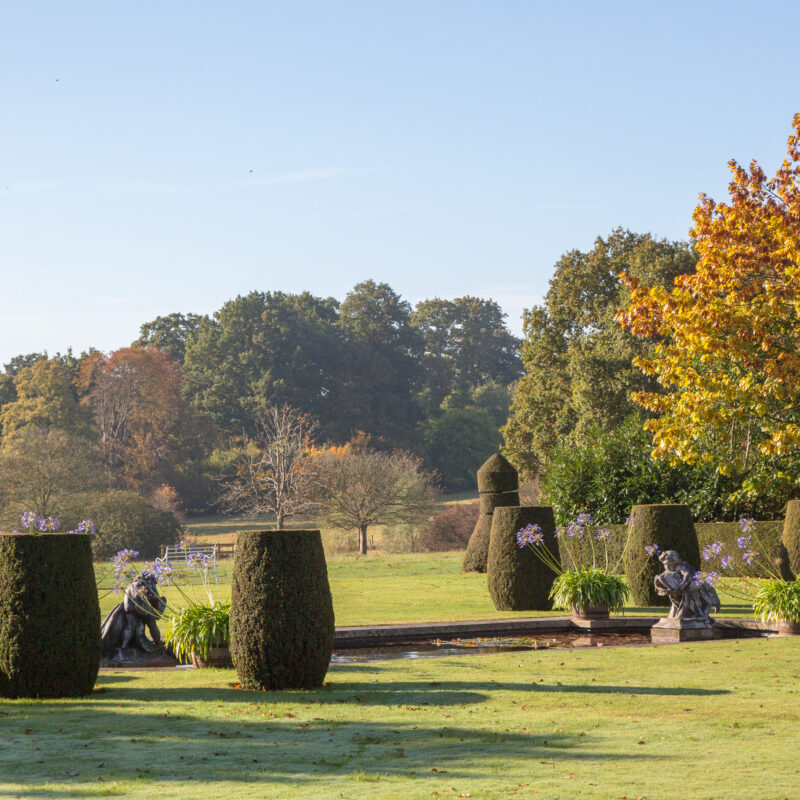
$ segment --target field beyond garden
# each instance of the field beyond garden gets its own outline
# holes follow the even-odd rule
[[[407,622],[497,619],[554,615],[563,615],[563,611],[544,612],[538,611],[501,612],[495,609],[488,591],[486,575],[461,572],[463,552],[420,554],[390,554],[371,552],[364,557],[346,555],[328,558],[328,569],[337,626],[381,624]],[[219,584],[210,583],[214,600],[225,600],[230,596],[232,560],[221,560],[218,567]],[[752,617],[752,608],[720,591],[720,596],[723,603],[722,616]],[[203,596],[198,573],[187,572],[181,584],[190,598],[200,600]],[[187,605],[176,586],[161,586],[161,590],[172,606]],[[653,616],[667,613],[665,608],[645,608],[629,605],[624,613]],[[101,592],[101,608],[104,615],[119,601],[119,597],[107,592]]]
[[[223,796],[229,800],[327,798],[346,800],[460,798],[581,798],[773,800],[799,797],[796,754],[800,748],[800,696],[797,689],[800,639],[726,641],[680,646],[552,651],[332,666],[323,689],[303,692],[262,693],[238,690],[233,670],[104,671],[92,696],[77,700],[3,702],[0,708],[0,796],[4,798],[194,798]]]

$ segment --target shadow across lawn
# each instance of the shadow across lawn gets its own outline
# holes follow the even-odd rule
[[[107,795],[110,781],[131,781],[152,786],[185,783],[185,792],[202,796],[201,784],[253,783],[253,796],[258,796],[259,785],[285,785],[285,797],[318,784],[319,790],[330,789],[329,779],[389,781],[411,777],[440,789],[442,781],[477,779],[494,774],[498,763],[552,764],[569,759],[601,764],[608,758],[630,760],[667,758],[656,753],[609,752],[590,734],[502,732],[461,725],[449,725],[447,719],[393,722],[315,718],[309,721],[294,720],[291,714],[270,712],[267,694],[259,694],[259,710],[248,704],[251,693],[235,693],[242,702],[235,718],[204,715],[201,700],[215,699],[197,690],[194,714],[179,701],[169,712],[164,705],[132,709],[130,704],[110,706],[104,702],[80,701],[60,703],[57,714],[48,704],[24,703],[15,705],[20,719],[5,719],[4,741],[0,756],[0,795],[15,796],[6,787],[24,785],[22,796],[48,798],[74,797],[93,798]],[[137,697],[123,689],[113,691],[128,701]]]

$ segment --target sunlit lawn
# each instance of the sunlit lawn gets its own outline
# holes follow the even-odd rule
[[[532,652],[334,666],[323,689],[309,692],[265,693],[236,691],[233,671],[103,672],[94,695],[77,701],[0,701],[0,797],[39,798],[268,798],[326,798],[354,800],[381,798],[648,798],[778,799],[799,797],[797,758],[800,746],[800,639],[727,641],[681,646]]]
[[[371,551],[366,557],[352,556],[334,557],[327,559],[337,625],[342,626],[400,622],[487,619],[559,614],[564,612],[500,612],[495,610],[487,589],[486,576],[474,573],[461,573],[463,553],[417,554],[390,555]],[[232,561],[222,560],[219,567],[220,584],[211,586],[215,598],[224,600],[229,596]],[[751,609],[722,594],[724,616],[751,617]],[[175,587],[165,586],[163,590],[171,605],[178,606],[187,604]],[[665,612],[664,608],[652,609],[631,607],[625,610],[627,614],[659,615]],[[120,599],[110,594],[103,594],[101,602],[104,614]],[[190,596],[202,598],[200,586],[194,585],[187,590]]]

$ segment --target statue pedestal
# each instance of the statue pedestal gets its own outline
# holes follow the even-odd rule
[[[685,621],[667,618],[660,621],[651,627],[651,640],[653,644],[667,644],[692,641],[709,640],[714,638],[714,627],[713,623]]]
[[[169,655],[162,646],[153,652],[147,652],[134,648],[127,648],[112,655],[103,655],[101,662],[101,668],[154,668],[175,667],[178,663],[176,659]]]

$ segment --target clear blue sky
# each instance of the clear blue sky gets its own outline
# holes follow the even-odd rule
[[[510,326],[519,333],[521,310],[541,300],[558,256],[620,226],[685,239],[699,191],[725,196],[728,158],[757,159],[771,172],[784,152],[792,116],[800,107],[800,5],[796,2],[447,2],[443,0],[347,2],[109,2],[2,0],[0,4],[0,259],[1,278],[0,363],[19,352],[96,348],[108,350],[130,343],[142,322],[173,311],[210,313],[236,294],[257,290],[303,291],[341,298],[360,279],[384,280],[408,300],[469,294],[493,297],[508,311]]]

